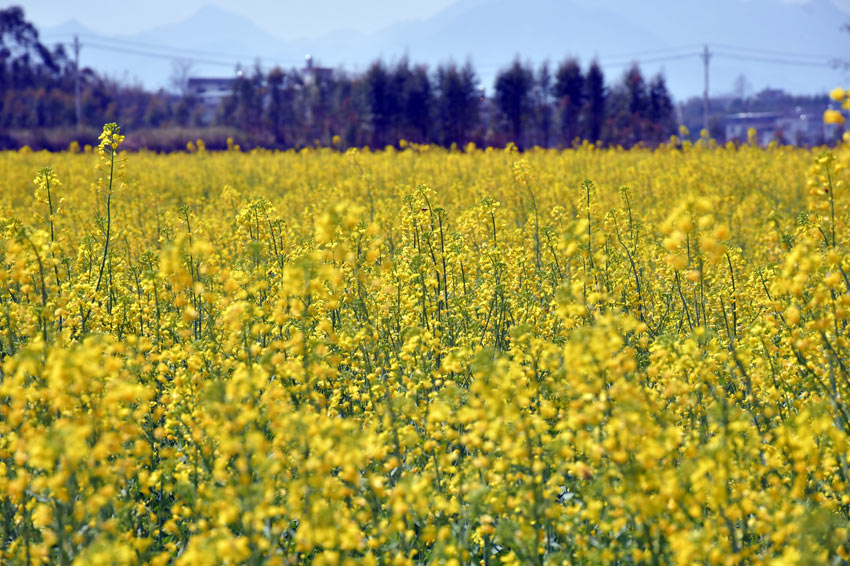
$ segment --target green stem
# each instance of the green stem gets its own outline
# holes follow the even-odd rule
[[[107,221],[103,255],[95,291],[98,292],[101,284],[109,248],[111,229],[111,201],[114,171],[115,149],[111,147],[109,182],[107,194]]]

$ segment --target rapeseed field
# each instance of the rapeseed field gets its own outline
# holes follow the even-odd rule
[[[588,144],[574,150],[452,149],[402,144],[402,149],[207,152],[201,142],[178,154],[122,153],[120,129],[110,123],[96,147],[59,152],[0,152],[0,563],[8,565],[484,565],[840,565],[850,561],[850,330],[850,145],[828,151],[673,140],[655,149],[600,149]]]

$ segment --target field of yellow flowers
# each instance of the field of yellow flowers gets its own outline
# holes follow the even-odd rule
[[[850,560],[850,330],[850,148],[815,150],[678,142],[651,149],[489,150],[405,146],[399,150],[205,151],[201,142],[183,154],[120,153],[120,131],[107,124],[98,147],[56,154],[19,151],[0,156],[0,565],[376,565],[745,564],[838,566]]]

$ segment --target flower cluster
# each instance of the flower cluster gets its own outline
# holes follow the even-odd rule
[[[846,91],[843,88],[837,87],[830,92],[830,98],[835,101],[842,103],[842,107],[846,110],[850,110],[850,97],[848,97],[850,90]],[[823,119],[826,124],[845,124],[845,118],[842,111],[830,108],[824,111]]]

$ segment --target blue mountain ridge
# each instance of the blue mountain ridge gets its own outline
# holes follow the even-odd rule
[[[80,32],[83,37],[82,63],[124,80],[137,80],[151,89],[167,85],[172,68],[169,60],[126,51],[156,52],[183,59],[197,59],[192,68],[193,74],[207,76],[231,76],[237,61],[250,68],[257,60],[262,66],[301,67],[308,52],[322,65],[360,71],[379,56],[390,62],[406,55],[411,61],[432,66],[450,59],[460,63],[472,60],[484,87],[490,89],[496,72],[517,57],[538,64],[546,59],[554,66],[566,56],[576,56],[585,64],[597,56],[610,82],[619,78],[632,60],[641,61],[645,75],[663,72],[676,99],[702,94],[704,69],[698,53],[706,42],[716,52],[711,61],[711,93],[719,94],[731,91],[737,76],[744,75],[754,91],[770,86],[802,94],[820,93],[850,80],[847,71],[828,66],[791,64],[810,61],[824,63],[848,53],[850,34],[840,28],[850,17],[828,0],[792,3],[775,0],[654,0],[643,2],[613,0],[460,0],[427,20],[398,23],[371,34],[342,30],[317,39],[288,40],[269,34],[251,20],[210,3],[185,20],[128,36],[111,36],[125,51],[109,51],[94,46],[91,30],[75,21],[42,30],[47,37]],[[819,60],[799,55],[823,55]],[[680,59],[664,57],[684,54]]]

